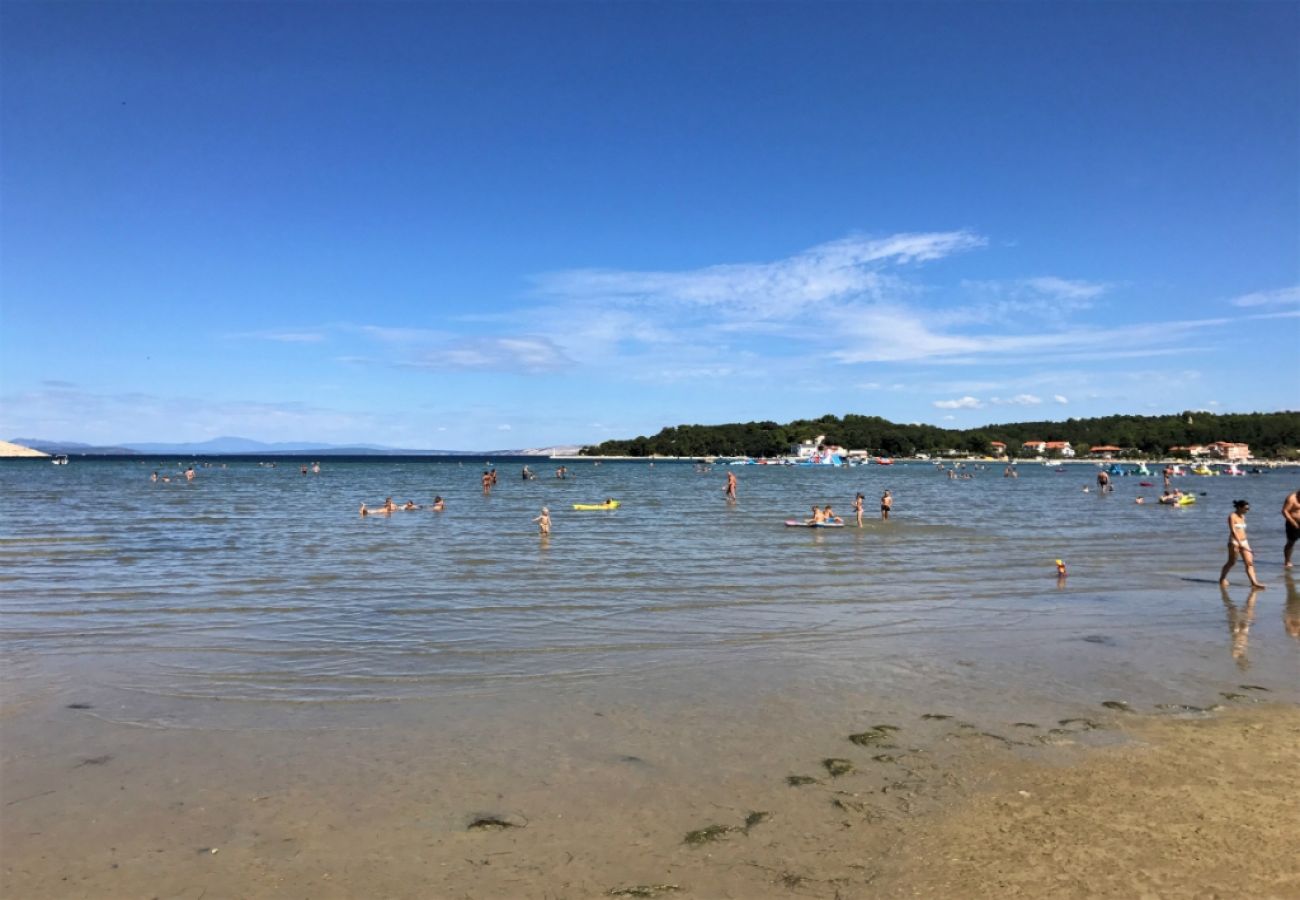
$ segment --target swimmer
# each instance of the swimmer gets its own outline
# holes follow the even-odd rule
[[[445,510],[445,503],[443,499],[440,495],[436,495],[430,508],[433,511],[440,512]]]
[[[881,498],[880,504],[880,508],[882,520],[888,520],[892,509],[893,498],[890,490],[885,490]]]
[[[1246,500],[1238,500],[1233,503],[1234,510],[1228,517],[1229,531],[1228,546],[1228,559],[1221,571],[1219,582],[1221,586],[1228,586],[1227,575],[1239,557],[1242,560],[1252,588],[1261,589],[1265,587],[1256,577],[1252,551],[1249,545],[1245,517],[1250,507]]]
[[[185,471],[185,477],[187,481],[193,481],[195,477],[195,473],[193,465],[190,465]]]
[[[834,514],[832,507],[829,504],[825,506],[823,513],[823,522],[827,524],[833,523],[843,525],[843,519]]]
[[[367,517],[370,513],[365,503],[363,501],[360,506],[359,514],[361,518]]]
[[[727,481],[725,489],[725,495],[727,500],[732,501],[736,500],[737,483],[737,479],[734,472],[727,472]]]
[[[860,492],[856,494],[853,506],[855,517],[856,526],[862,529],[864,517],[864,495]]]
[[[157,471],[154,471],[150,477],[150,481],[156,483],[159,478]]]
[[[402,510],[407,511],[411,511],[418,510],[419,506],[409,499],[402,507]]]
[[[397,509],[396,505],[390,495],[386,499],[383,506],[383,512],[390,513]]]
[[[550,534],[551,522],[549,511],[547,507],[543,507],[539,516],[531,521],[538,523],[540,536],[547,536]]]

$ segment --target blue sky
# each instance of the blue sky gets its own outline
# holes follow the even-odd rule
[[[1293,3],[695,3],[629,4],[6,3],[0,12],[0,435],[101,442],[202,440],[221,435],[449,449],[502,449],[630,437],[669,425],[860,413],[967,428],[989,422],[1188,410],[1265,411],[1300,407],[1300,5]]]

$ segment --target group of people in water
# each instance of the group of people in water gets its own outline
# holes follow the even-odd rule
[[[383,504],[373,509],[369,508],[366,503],[361,502],[359,514],[362,518],[374,515],[390,515],[394,512],[403,511],[415,511],[423,508],[409,499],[405,504],[398,506],[390,495],[385,500]],[[445,510],[445,502],[441,496],[437,495],[429,506],[429,510],[435,512],[441,512]]]

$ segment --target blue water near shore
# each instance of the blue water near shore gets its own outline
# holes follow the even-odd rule
[[[202,722],[205,699],[262,710],[280,706],[371,705],[513,689],[546,693],[670,682],[690,689],[803,691],[833,683],[915,692],[958,663],[981,664],[1010,693],[1127,690],[1134,701],[1208,692],[1238,678],[1270,686],[1280,700],[1300,684],[1300,640],[1285,633],[1285,615],[1300,623],[1296,586],[1281,570],[1281,502],[1298,484],[1295,469],[1244,477],[1180,478],[1177,486],[1203,494],[1191,508],[1162,508],[1137,477],[1116,478],[1114,494],[1098,496],[1092,466],[1020,466],[1021,478],[1003,479],[1001,466],[969,467],[973,480],[949,480],[927,463],[847,469],[738,466],[739,502],[723,500],[724,466],[702,475],[689,464],[567,462],[572,477],[557,480],[553,461],[531,460],[539,479],[521,480],[521,461],[497,462],[501,481],[489,498],[479,490],[483,461],[460,459],[324,461],[320,475],[300,475],[297,460],[271,468],[250,460],[214,460],[186,484],[175,460],[76,460],[64,468],[26,459],[0,463],[0,638],[11,664],[72,663],[103,684],[185,711],[178,718]],[[1230,501],[1251,499],[1251,532],[1266,590],[1248,612],[1245,574],[1238,568],[1226,593],[1215,583],[1223,558]],[[855,492],[867,495],[867,528],[787,529],[782,522],[828,502],[849,522]],[[357,507],[391,496],[426,508],[361,519]],[[608,497],[623,501],[616,512],[577,512],[571,506]],[[892,521],[880,523],[877,500],[885,487],[896,497]],[[554,533],[542,540],[531,520],[547,504]],[[1070,577],[1058,584],[1054,559],[1065,559]],[[447,499],[445,513],[426,509],[435,493]],[[150,483],[155,468],[173,481]]]

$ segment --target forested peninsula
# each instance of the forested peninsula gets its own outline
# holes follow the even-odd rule
[[[1105,445],[1120,448],[1115,456],[1187,456],[1189,447],[1223,441],[1249,444],[1253,457],[1300,460],[1300,412],[1221,414],[1191,411],[1173,415],[1151,416],[1118,415],[1096,418],[995,424],[967,430],[946,429],[922,424],[898,424],[880,417],[850,414],[779,424],[771,421],[710,425],[682,425],[665,428],[651,437],[607,441],[581,450],[584,456],[729,456],[774,457],[789,454],[792,445],[824,435],[824,443],[890,456],[943,455],[952,452],[991,456],[995,442],[1003,443],[1009,456],[1021,456],[1024,442],[1069,442],[1082,456],[1091,446]]]

